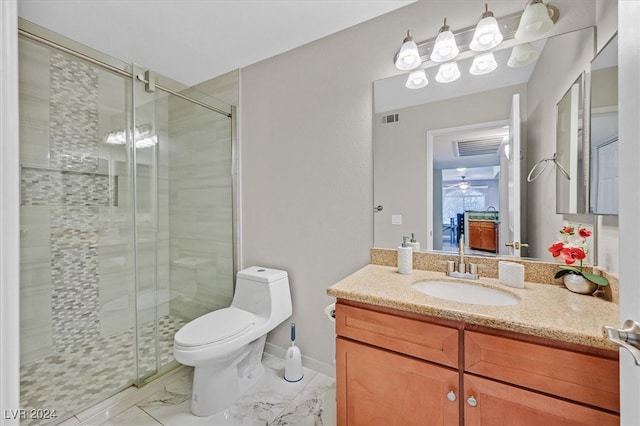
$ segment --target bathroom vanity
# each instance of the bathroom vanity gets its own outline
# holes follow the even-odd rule
[[[557,285],[527,283],[524,289],[506,288],[493,279],[483,279],[475,284],[506,291],[520,298],[520,303],[510,306],[488,306],[454,302],[422,294],[411,287],[416,281],[443,279],[441,273],[417,270],[410,276],[398,274],[393,267],[369,265],[328,289],[328,294],[336,297],[336,353],[338,425],[400,424],[405,425],[483,425],[506,424],[532,425],[549,424],[584,425],[619,425],[619,381],[617,349],[601,335],[601,324],[617,322],[617,305],[600,299],[573,294]]]

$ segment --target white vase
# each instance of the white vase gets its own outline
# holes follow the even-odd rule
[[[587,294],[591,295],[597,289],[598,285],[586,279],[584,276],[570,273],[563,276],[563,281],[565,286],[571,291],[575,293],[583,294]]]

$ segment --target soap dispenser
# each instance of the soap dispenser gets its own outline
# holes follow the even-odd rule
[[[398,269],[398,273],[405,274],[412,274],[412,249],[409,245],[409,237],[403,237],[402,245],[398,247],[397,253]]]
[[[408,244],[409,248],[410,247],[415,251],[420,250],[420,243],[417,241],[416,241],[414,233],[412,233],[411,236],[411,238]]]

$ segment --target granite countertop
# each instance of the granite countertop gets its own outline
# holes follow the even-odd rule
[[[399,274],[396,267],[369,264],[327,289],[327,294],[333,297],[443,318],[557,340],[603,349],[618,350],[618,347],[603,336],[602,325],[617,325],[619,321],[619,306],[599,298],[572,293],[563,286],[525,282],[525,288],[520,289],[502,285],[495,279],[481,277],[478,281],[450,279],[443,273],[414,269],[412,274]],[[488,306],[454,302],[429,296],[412,288],[412,284],[423,280],[451,280],[493,287],[518,296],[521,300],[519,304],[508,306]]]

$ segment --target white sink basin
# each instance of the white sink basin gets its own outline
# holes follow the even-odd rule
[[[449,281],[422,281],[413,284],[413,288],[427,295],[451,301],[465,303],[480,305],[497,306],[505,306],[519,304],[520,298],[512,294],[495,289],[478,285]]]

